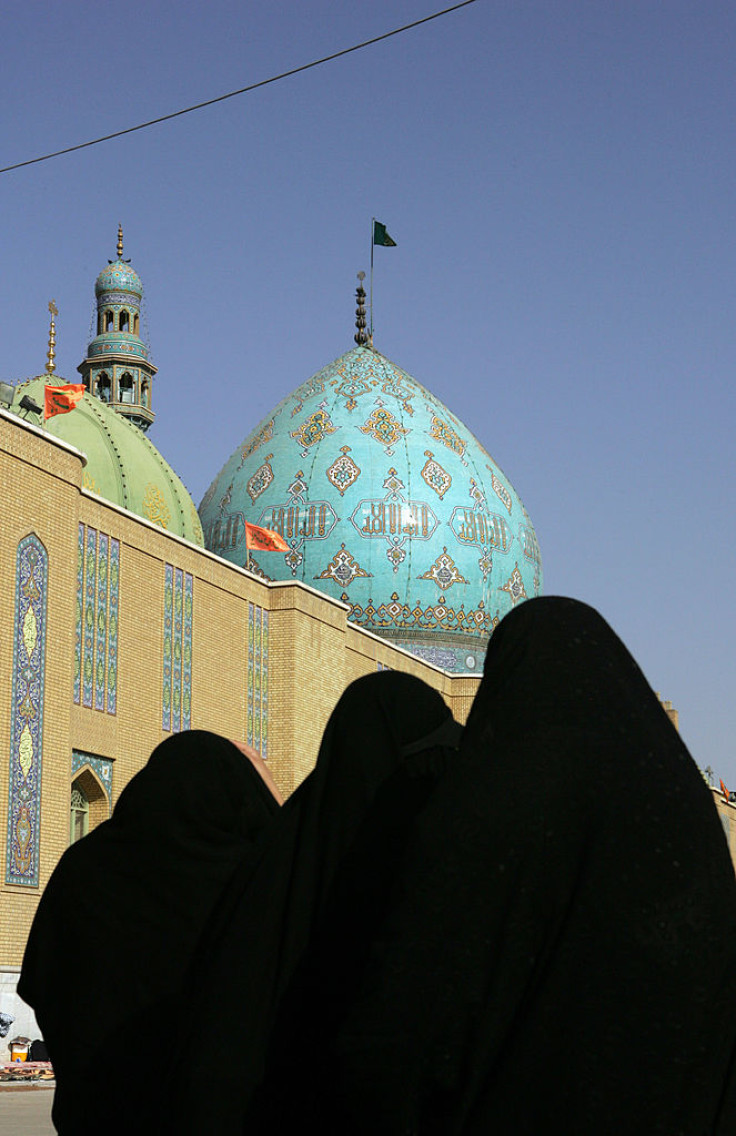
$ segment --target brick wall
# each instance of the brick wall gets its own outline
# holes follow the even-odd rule
[[[353,679],[382,667],[412,672],[440,691],[460,721],[466,717],[479,680],[451,677],[347,622],[347,607],[298,582],[269,584],[82,489],[83,455],[0,411],[0,478],[5,491],[0,514],[0,568],[4,580],[15,582],[17,543],[33,531],[49,553],[38,886],[6,884],[7,839],[0,840],[0,965],[18,966],[38,897],[68,842],[73,750],[112,766],[111,791],[90,791],[90,826],[105,818],[128,780],[144,765],[152,749],[172,732],[165,728],[165,659],[168,648],[170,720],[173,729],[175,686],[185,680],[187,635],[191,650],[191,725],[244,742],[250,733],[266,746],[270,765],[283,792],[290,794],[314,765],[325,724],[342,691]],[[0,716],[0,800],[6,816],[9,796],[10,714],[15,587],[0,588],[0,697],[5,701]],[[187,634],[185,614],[169,597],[171,615],[167,632],[166,574],[180,594],[191,576],[191,629]],[[111,552],[114,541],[120,553],[114,606],[117,634],[113,637]],[[86,559],[83,564],[81,615],[77,612],[80,533]],[[112,704],[109,699],[111,658],[115,669]],[[75,702],[75,660],[81,673]],[[179,697],[179,725],[184,723],[183,697]]]

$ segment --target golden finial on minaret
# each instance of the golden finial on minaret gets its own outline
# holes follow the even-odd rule
[[[123,231],[122,226],[123,225],[119,224],[118,231],[118,236],[117,249],[118,259],[122,261],[123,255]]]
[[[56,337],[55,318],[58,314],[58,309],[53,299],[48,305],[48,309],[51,315],[47,360],[45,369],[48,374],[52,374],[55,370],[55,349]]]

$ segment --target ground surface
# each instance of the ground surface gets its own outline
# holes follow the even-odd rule
[[[51,1121],[51,1109],[54,1095],[52,1089],[21,1086],[16,1089],[0,1091],[0,1133],[7,1133],[16,1136],[53,1136],[55,1130]]]

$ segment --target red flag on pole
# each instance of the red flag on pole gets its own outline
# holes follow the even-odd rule
[[[289,546],[282,536],[274,531],[245,521],[246,539],[246,548],[264,551],[288,551]]]
[[[74,409],[83,396],[85,389],[84,384],[68,384],[61,386],[45,386],[45,399],[44,418],[48,419],[57,414],[68,413]]]
[[[729,792],[724,783],[722,779],[720,779],[720,787],[726,801],[729,801],[730,797]]]

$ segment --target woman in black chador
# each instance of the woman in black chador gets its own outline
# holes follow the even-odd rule
[[[196,994],[206,1011],[209,1031],[221,1046],[222,1057],[212,1078],[196,1077],[197,1054],[190,1042],[175,1054],[165,1110],[177,1134],[211,1132],[221,1136],[241,1134],[252,1095],[263,1078],[271,1034],[286,988],[296,989],[288,1017],[299,1015],[300,991],[311,990],[309,961],[317,943],[326,942],[332,962],[328,979],[343,994],[346,980],[355,969],[373,928],[381,922],[395,867],[411,828],[412,816],[422,809],[447,764],[455,760],[462,731],[439,694],[409,674],[393,672],[367,675],[350,685],[340,699],[326,726],[315,769],[282,809],[271,841],[255,871],[235,875],[200,946],[196,971],[210,976]],[[274,1118],[267,1123],[271,1134],[283,1131]],[[287,1082],[281,1081],[279,1096],[292,1092]]]
[[[698,1136],[735,1134],[734,1047],[736,1040],[736,884],[723,833],[709,790],[632,657],[597,612],[572,600],[550,598],[526,602],[504,619],[490,642],[484,674],[457,756],[416,822],[353,988],[321,967],[319,984],[287,994],[266,1081],[245,1132],[264,1131],[275,1113],[282,1123],[312,1114],[323,1133],[467,1136]],[[308,1024],[321,1012],[329,1027]],[[373,841],[380,866],[380,831]],[[319,1047],[301,1042],[318,1035]]]
[[[146,1132],[158,1106],[161,1056],[183,1013],[201,1014],[201,1006],[184,1004],[183,984],[198,941],[217,900],[238,865],[241,874],[252,869],[278,813],[278,802],[256,755],[246,756],[230,741],[204,731],[190,731],[165,740],[121,793],[111,818],[66,851],[46,887],[31,930],[18,989],[22,998],[34,1008],[58,1079],[52,1118],[62,1136]]]

